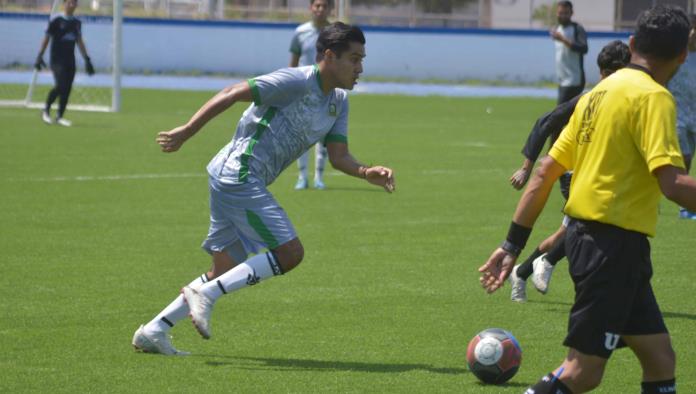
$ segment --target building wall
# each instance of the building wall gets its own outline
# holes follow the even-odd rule
[[[536,82],[554,80],[554,46],[546,30],[427,29],[367,27],[365,31],[367,42],[367,55],[364,76],[389,78],[422,79]],[[268,72],[287,65],[290,57],[288,47],[295,25],[285,24],[139,19],[125,19],[123,26],[123,70],[138,72],[195,72],[255,75]],[[19,64],[29,66],[33,64],[48,18],[44,15],[23,15],[0,13],[0,36],[12,39],[0,41],[0,68]],[[83,18],[83,35],[96,68],[108,67],[110,63],[111,24],[106,18]],[[626,40],[628,35],[613,33],[589,33],[590,50],[585,62],[589,82],[597,81],[598,74],[595,61],[598,52],[605,43],[618,38]]]
[[[535,8],[545,5],[552,5],[555,0],[491,0],[491,27],[496,28],[544,28],[545,24],[540,21],[532,21],[532,15]],[[574,14],[573,19],[585,26],[586,30],[603,31],[614,31],[615,0],[584,0],[573,2],[574,8]],[[555,23],[555,8],[550,11],[552,11],[550,19],[551,23]]]

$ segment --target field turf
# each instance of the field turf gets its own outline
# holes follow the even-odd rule
[[[420,98],[352,95],[349,144],[355,156],[366,163],[389,165],[396,170],[397,192],[392,196],[362,181],[328,170],[326,191],[293,191],[296,171],[292,166],[270,188],[295,224],[306,251],[304,263],[289,274],[222,298],[214,308],[212,340],[203,341],[186,320],[172,330],[174,346],[194,353],[188,357],[168,357],[135,353],[129,344],[135,328],[149,320],[177,295],[178,289],[209,268],[209,258],[199,247],[208,227],[206,162],[230,139],[243,106],[237,106],[216,119],[175,154],[162,154],[154,142],[156,132],[181,124],[212,94],[174,91],[125,90],[122,114],[67,112],[75,127],[44,126],[37,110],[0,109],[0,392],[73,393],[96,392],[373,393],[519,393],[563,361],[563,340],[573,295],[565,261],[559,264],[546,297],[530,288],[528,304],[509,302],[509,285],[490,297],[479,288],[477,269],[503,238],[520,193],[509,187],[508,178],[522,161],[520,150],[536,117],[553,106],[551,100]],[[652,242],[655,274],[653,282],[678,354],[678,384],[680,393],[696,392],[696,306],[693,300],[696,223],[678,220],[675,204],[662,200],[657,237]],[[523,347],[523,366],[510,383],[500,387],[481,385],[465,366],[466,345],[471,337],[488,326],[512,330]],[[639,393],[640,365],[628,350],[613,355],[598,393]],[[561,197],[556,189],[533,233],[525,255],[561,222]]]

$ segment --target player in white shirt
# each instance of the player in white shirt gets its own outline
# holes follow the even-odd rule
[[[331,0],[310,0],[310,11],[312,15],[312,20],[297,27],[292,38],[290,48],[291,56],[290,67],[307,66],[312,65],[317,63],[317,56],[316,43],[321,29],[329,24],[328,18],[333,5]],[[326,162],[327,154],[325,147],[321,144],[315,144],[315,151],[316,156],[315,165],[314,188],[321,190],[325,189],[325,184],[323,180],[323,174]],[[309,149],[300,156],[297,162],[298,164],[299,174],[295,189],[300,190],[308,188],[308,175]]]
[[[205,104],[185,125],[158,134],[157,141],[164,152],[175,152],[209,121],[239,101],[253,101],[242,116],[233,139],[208,164],[210,199],[210,229],[202,247],[212,255],[213,264],[210,271],[193,280],[178,297],[151,321],[136,331],[132,343],[136,350],[169,355],[183,354],[171,345],[167,332],[178,322],[189,314],[200,335],[207,340],[210,336],[210,316],[214,302],[223,295],[257,283],[262,280],[289,272],[303,260],[304,249],[288,216],[267,189],[279,174],[315,143],[326,143],[331,166],[349,175],[362,178],[393,193],[395,187],[392,169],[380,166],[368,167],[355,160],[349,151],[347,138],[348,102],[345,89],[352,89],[363,70],[362,63],[365,54],[363,33],[359,28],[338,22],[323,29],[316,45],[323,58],[317,65],[282,69],[224,89]]]

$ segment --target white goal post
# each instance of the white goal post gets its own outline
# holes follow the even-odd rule
[[[112,0],[112,14],[108,16],[82,16],[79,7],[75,15],[82,21],[82,29],[88,53],[96,70],[96,74],[90,77],[85,74],[83,59],[76,47],[77,71],[70,96],[68,110],[119,112],[121,107],[121,60],[122,48],[123,0]],[[35,108],[43,108],[48,91],[53,87],[54,81],[49,67],[39,71],[32,68],[49,20],[33,14],[18,14],[2,13],[0,25],[0,34],[10,37],[7,45],[10,55],[0,63],[0,106]],[[63,0],[54,0],[51,16],[60,12]],[[49,63],[50,52],[48,48],[43,58]],[[31,34],[19,34],[22,38],[18,39],[17,32],[25,32],[31,30]],[[92,1],[92,8],[99,7],[99,1]]]

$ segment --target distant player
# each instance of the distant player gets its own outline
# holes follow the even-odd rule
[[[692,28],[689,40],[689,55],[686,61],[680,68],[678,72],[670,82],[669,87],[677,103],[677,131],[682,152],[685,162],[687,172],[690,171],[692,161],[696,145],[696,14],[692,14],[691,17]],[[679,216],[685,219],[696,219],[696,212],[690,211],[681,206]]]
[[[363,70],[362,63],[365,56],[365,38],[360,28],[336,22],[323,29],[318,38],[317,49],[323,56],[318,65],[282,69],[224,89],[210,100],[184,125],[158,135],[157,140],[164,152],[175,152],[209,121],[236,103],[253,101],[241,117],[232,141],[221,150],[208,165],[210,197],[210,229],[202,247],[212,255],[213,265],[210,271],[193,280],[174,301],[150,322],[137,330],[132,341],[135,348],[143,351],[168,355],[181,354],[171,344],[167,334],[172,326],[190,314],[195,326],[204,339],[210,337],[210,316],[214,303],[221,296],[255,284],[262,280],[289,272],[303,260],[304,249],[289,218],[267,188],[287,166],[291,164],[309,147],[318,142],[326,142],[332,166],[349,175],[361,178],[392,193],[395,187],[392,169],[380,166],[366,166],[354,159],[348,149],[348,97],[344,89],[352,89]]]
[[[526,302],[526,280],[532,275],[532,281],[536,289],[543,294],[547,292],[552,273],[556,263],[566,256],[565,249],[565,233],[569,218],[565,216],[561,225],[557,231],[542,242],[527,259],[523,264],[515,266],[509,278],[511,283],[511,301]],[[510,180],[513,187],[519,190],[525,185],[533,167],[543,148],[547,139],[553,144],[567,124],[581,96],[579,95],[569,101],[559,105],[555,109],[539,118],[530,133],[522,152],[525,157],[523,166],[513,174]],[[630,62],[630,51],[627,44],[617,40],[606,45],[600,52],[597,58],[597,63],[600,70],[600,78],[603,79],[624,67]],[[561,189],[564,199],[568,199],[571,178],[562,176],[560,180]]]
[[[558,95],[558,104],[564,103],[581,93],[585,87],[584,56],[588,52],[587,37],[584,28],[578,23],[572,21],[573,9],[573,4],[569,1],[562,0],[557,3],[557,19],[558,25],[550,33],[551,37],[555,40],[555,60],[557,73],[557,77],[559,82]]]
[[[316,43],[321,29],[329,24],[328,17],[332,8],[332,1],[328,0],[310,0],[310,11],[312,15],[312,20],[299,26],[295,31],[292,39],[290,48],[291,56],[290,67],[307,66],[317,63],[317,56]],[[319,143],[315,145],[315,152],[316,156],[315,165],[314,188],[321,190],[326,188],[323,178],[323,174],[326,162],[327,152],[323,144]],[[308,189],[308,172],[309,150],[301,155],[298,161],[299,175],[295,187],[296,190]]]
[[[39,70],[46,65],[43,59],[43,55],[50,41],[51,42],[50,65],[54,77],[55,87],[49,92],[42,115],[43,121],[48,124],[53,124],[50,114],[51,107],[55,100],[59,97],[59,105],[56,115],[56,123],[63,126],[71,126],[71,122],[63,117],[67,106],[76,70],[74,50],[76,43],[85,61],[86,71],[89,75],[94,75],[94,68],[88,55],[81,33],[81,22],[73,16],[77,5],[77,0],[63,0],[64,13],[51,18],[43,40],[34,67]]]
[[[479,270],[482,274],[480,281],[487,292],[494,292],[502,286],[527,241],[535,221],[543,209],[555,182],[567,170],[574,170],[569,199],[564,210],[571,218],[566,237],[570,273],[574,283],[575,295],[564,345],[569,347],[568,355],[560,367],[543,378],[526,392],[537,394],[582,393],[592,390],[600,384],[608,360],[615,349],[628,345],[639,360],[642,370],[641,392],[645,394],[676,393],[675,372],[675,355],[665,323],[651,286],[652,267],[648,237],[654,237],[661,193],[671,200],[691,210],[696,209],[696,180],[686,174],[677,139],[674,99],[665,86],[686,58],[690,24],[686,15],[679,7],[657,6],[642,13],[638,18],[636,31],[629,41],[632,56],[630,64],[602,81],[581,98],[572,117],[529,183],[515,213],[506,239]]]

